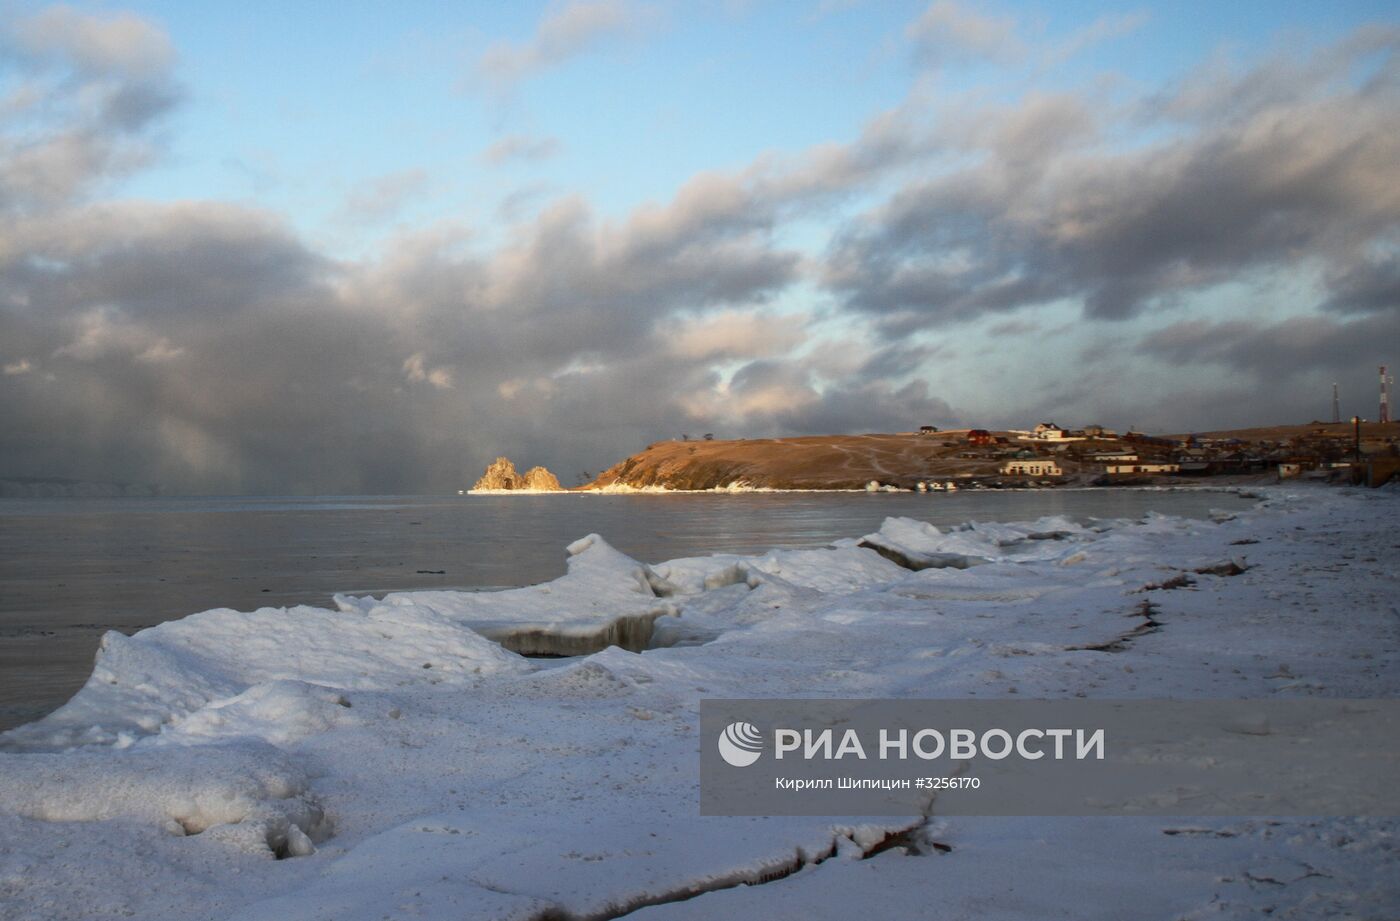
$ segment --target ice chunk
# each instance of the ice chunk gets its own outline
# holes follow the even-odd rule
[[[258,684],[287,680],[343,689],[383,689],[415,682],[461,682],[492,672],[529,670],[529,664],[464,626],[426,609],[379,606],[369,610],[350,608],[339,611],[300,606],[240,612],[220,608],[158,625],[128,637],[112,630],[102,637],[92,677],[68,703],[43,719],[0,736],[0,748],[53,749],[89,744],[123,744],[177,722],[216,701],[234,698]]]
[[[709,556],[675,559],[657,565],[653,570],[683,594],[697,594],[737,584],[744,584],[754,588],[759,582],[759,577],[749,565],[751,558],[728,554],[717,554]]]
[[[679,605],[661,599],[678,593],[677,587],[644,565],[614,549],[599,535],[591,534],[569,545],[566,575],[543,585],[490,593],[439,591],[392,593],[381,600],[336,596],[336,603],[343,609],[381,617],[394,610],[416,611],[450,620],[523,655],[575,656],[593,653],[614,645],[636,652],[648,646],[657,617],[679,615]]]
[[[747,566],[752,572],[780,577],[789,584],[829,593],[844,593],[897,580],[906,575],[894,564],[867,548],[853,547],[849,548],[808,550],[775,550],[749,560]]]
[[[886,518],[879,531],[861,538],[859,546],[873,550],[900,566],[914,570],[949,567],[963,568],[988,562],[998,555],[995,541],[981,539],[967,534],[943,533],[934,525],[908,518],[891,517]]]

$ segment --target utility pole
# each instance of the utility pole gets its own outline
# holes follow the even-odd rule
[[[1334,381],[1332,398],[1333,410],[1333,414],[1332,423],[1341,423],[1339,403],[1339,395],[1338,384]]]
[[[1389,400],[1389,386],[1394,380],[1387,373],[1387,366],[1381,364],[1379,368],[1380,382],[1380,397],[1378,423],[1390,423]]]

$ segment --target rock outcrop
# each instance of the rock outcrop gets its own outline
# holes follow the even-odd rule
[[[511,490],[521,488],[522,480],[511,461],[507,457],[501,456],[491,463],[486,469],[482,477],[478,479],[474,485],[472,490]]]
[[[563,491],[563,488],[555,475],[542,466],[533,467],[523,475],[518,473],[512,462],[503,456],[493,461],[473,486],[472,491],[509,491],[518,490],[541,491]]]
[[[542,466],[537,466],[532,468],[524,474],[522,488],[534,490],[549,491],[562,491],[563,488],[556,476],[546,468]]]

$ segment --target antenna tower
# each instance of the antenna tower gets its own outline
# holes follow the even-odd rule
[[[1389,398],[1389,389],[1394,377],[1387,376],[1387,366],[1382,364],[1379,368],[1380,386],[1380,400],[1378,421],[1382,423],[1390,423]]]

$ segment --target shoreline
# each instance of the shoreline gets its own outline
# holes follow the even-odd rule
[[[775,911],[915,917],[935,903],[950,915],[971,914],[1011,872],[1026,893],[1129,891],[1144,917],[1180,917],[1212,911],[1318,915],[1396,907],[1396,819],[1191,819],[1113,819],[894,817],[700,818],[695,716],[700,700],[754,697],[1103,699],[1400,698],[1400,645],[1390,607],[1397,576],[1368,547],[1395,516],[1395,491],[1269,487],[1252,507],[1216,520],[1157,514],[1081,525],[1063,516],[932,528],[912,519],[890,519],[876,532],[816,549],[683,557],[645,566],[592,535],[572,544],[568,575],[536,586],[491,593],[425,591],[338,600],[338,610],[206,611],[129,636],[109,635],[89,685],[61,711],[0,737],[0,846],[27,858],[6,895],[20,913],[88,915],[92,900],[141,917],[196,918],[213,899],[225,915],[366,919],[410,908],[455,917],[603,916],[608,905],[641,905],[640,918],[759,916]],[[477,631],[585,641],[599,616],[653,629],[638,653],[614,647],[566,659],[525,659]],[[1255,886],[1256,867],[1315,867],[1305,886]],[[937,842],[938,848],[874,850],[889,837]],[[794,853],[811,868],[788,876]],[[219,871],[191,877],[191,860]],[[838,851],[868,859],[824,861]]]
[[[1201,482],[1171,483],[1133,483],[1097,485],[1005,486],[991,487],[963,487],[953,490],[924,490],[896,487],[882,487],[878,489],[795,488],[733,486],[702,489],[682,489],[660,486],[635,487],[611,486],[594,489],[584,487],[562,490],[500,489],[458,491],[461,497],[484,496],[528,496],[583,495],[618,496],[641,495],[737,495],[760,494],[840,494],[845,495],[918,494],[933,497],[950,493],[987,494],[1015,492],[1104,492],[1133,490],[1140,491],[1212,491],[1238,494],[1241,490],[1264,489],[1281,484],[1276,478],[1264,478],[1259,480],[1225,484]],[[1332,488],[1333,484],[1318,483],[1303,485],[1298,488]]]
[[[1209,506],[1244,506],[1231,495],[1131,491],[1051,493],[1028,491],[929,498],[912,493],[888,494],[873,502],[867,493],[775,493],[724,498],[653,495],[620,500],[531,502],[445,495],[322,502],[314,497],[268,500],[181,498],[139,500],[139,506],[61,502],[25,506],[9,525],[30,554],[14,554],[0,568],[15,574],[14,590],[0,616],[0,730],[36,719],[62,705],[89,678],[100,635],[111,628],[126,634],[215,606],[249,612],[265,606],[326,605],[335,592],[372,593],[431,590],[481,591],[547,582],[565,569],[560,548],[575,536],[595,529],[637,559],[652,561],[708,553],[761,553],[774,546],[818,546],[875,528],[887,515],[914,516],[947,527],[972,519],[1005,521],[1061,512],[1102,518],[1135,517],[1148,509],[1203,518]],[[116,527],[128,534],[127,550],[77,537]],[[186,551],[181,536],[192,528],[202,533],[206,552],[198,558]],[[108,576],[78,562],[86,557],[109,561]],[[250,543],[258,531],[271,536]]]

